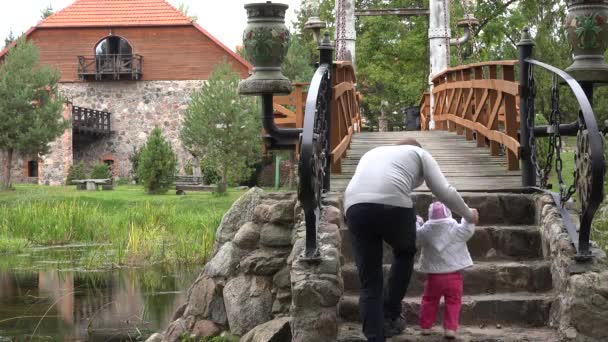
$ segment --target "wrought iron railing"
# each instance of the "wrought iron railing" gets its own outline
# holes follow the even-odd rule
[[[117,80],[123,79],[134,80],[141,78],[143,71],[143,56],[135,54],[102,54],[104,55],[86,56],[78,56],[78,76],[82,79],[94,78],[96,80],[108,79]]]
[[[559,192],[552,192],[555,203],[560,207],[566,228],[576,248],[578,261],[586,261],[592,257],[590,242],[591,225],[595,213],[603,199],[603,188],[605,168],[603,150],[603,139],[598,127],[592,107],[593,84],[587,83],[582,86],[569,74],[555,67],[531,58],[533,43],[528,39],[522,39],[519,45],[520,57],[520,84],[521,88],[520,101],[520,137],[522,169],[522,182],[524,186],[536,186],[538,176],[541,189],[547,187],[549,173],[554,165],[559,185]],[[548,125],[535,126],[535,101],[537,90],[534,68],[540,68],[553,74],[553,84],[551,90],[551,112]],[[573,183],[568,185],[564,181],[561,155],[562,151],[562,136],[577,136]],[[579,105],[578,119],[571,123],[562,125],[562,112],[560,108],[560,89],[562,85],[569,87]],[[578,231],[570,219],[570,215],[565,205],[575,192],[581,205],[580,224]],[[536,155],[536,141],[537,137],[548,137],[549,147],[545,163],[541,163]]]

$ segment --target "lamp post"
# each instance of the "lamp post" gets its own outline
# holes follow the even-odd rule
[[[326,23],[319,18],[319,6],[320,8],[319,0],[307,0],[305,3],[306,12],[309,17],[307,21],[304,26],[305,29],[312,31],[315,41],[318,46],[321,42],[320,40],[321,38],[320,33],[322,29],[326,28]]]
[[[291,81],[281,73],[281,66],[288,51],[290,42],[290,33],[285,24],[284,20],[288,5],[268,1],[264,3],[252,3],[244,5],[248,16],[248,22],[243,34],[243,43],[245,50],[253,65],[253,74],[248,78],[240,82],[238,88],[238,93],[242,95],[262,96],[262,105],[263,127],[271,139],[271,146],[275,148],[283,148],[290,147],[296,144],[302,129],[294,128],[278,128],[274,122],[273,95],[286,95],[292,92]]]

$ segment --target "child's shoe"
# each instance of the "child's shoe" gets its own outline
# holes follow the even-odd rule
[[[421,329],[421,335],[426,336],[427,336],[431,335],[432,330],[430,328],[428,329]]]
[[[446,329],[444,332],[444,337],[447,339],[455,339],[456,337],[456,331],[454,330],[450,330]]]

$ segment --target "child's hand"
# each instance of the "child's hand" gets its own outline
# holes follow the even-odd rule
[[[418,215],[416,215],[416,223],[421,226],[424,224],[424,220]]]

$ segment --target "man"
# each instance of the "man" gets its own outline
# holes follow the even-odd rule
[[[477,224],[479,217],[477,210],[469,208],[455,189],[448,183],[435,160],[415,139],[406,138],[394,145],[375,148],[363,155],[345,192],[345,205],[347,224],[352,235],[353,247],[361,285],[359,306],[363,323],[363,333],[370,342],[383,342],[387,338],[401,333],[405,327],[401,304],[408,286],[412,272],[416,250],[416,215],[410,195],[424,181],[435,196],[449,208],[469,221]],[[383,239],[392,247],[394,256],[385,295],[383,295],[382,246]]]

